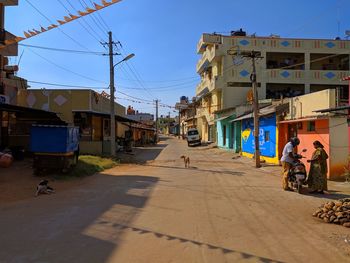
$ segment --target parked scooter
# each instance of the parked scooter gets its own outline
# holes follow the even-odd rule
[[[288,181],[291,185],[291,188],[298,191],[299,195],[301,193],[303,184],[306,184],[306,176],[307,178],[306,168],[303,162],[301,162],[301,158],[306,158],[300,154],[294,154],[294,162],[289,170]],[[303,148],[302,152],[306,152],[308,150],[304,149]]]

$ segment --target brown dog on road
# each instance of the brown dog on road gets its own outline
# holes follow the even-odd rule
[[[190,164],[190,158],[184,155],[183,155],[179,158],[183,158],[184,160],[185,168],[189,168]]]

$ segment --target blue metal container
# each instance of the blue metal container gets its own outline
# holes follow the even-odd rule
[[[30,146],[31,152],[36,153],[70,153],[78,151],[79,145],[79,127],[64,126],[42,125],[33,125],[31,129],[31,135]]]

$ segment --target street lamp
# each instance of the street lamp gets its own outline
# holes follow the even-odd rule
[[[119,64],[130,59],[134,57],[135,55],[136,54],[132,53],[128,55],[123,59],[119,62],[113,65],[113,68]]]
[[[115,106],[114,102],[115,98],[114,95],[115,91],[114,82],[114,72],[115,66],[116,66],[121,63],[130,59],[136,55],[132,53],[128,55],[123,59],[117,63],[113,65],[113,48],[111,44],[110,46],[110,96],[110,118],[111,118],[110,122],[111,128],[111,135],[110,133],[111,139],[111,157],[115,156],[116,152],[116,140],[115,127],[116,129],[115,120]]]

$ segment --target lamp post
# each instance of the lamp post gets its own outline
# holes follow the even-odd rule
[[[113,49],[112,32],[109,32],[109,47],[110,67],[110,117],[111,135],[110,133],[111,141],[111,157],[115,156],[116,152],[116,140],[115,127],[116,129],[115,120],[115,106],[114,102],[115,98],[114,95],[115,91],[114,82],[114,72],[115,66],[116,66],[121,63],[130,59],[136,55],[134,53],[130,54],[116,64],[113,64],[113,55],[114,57]]]

